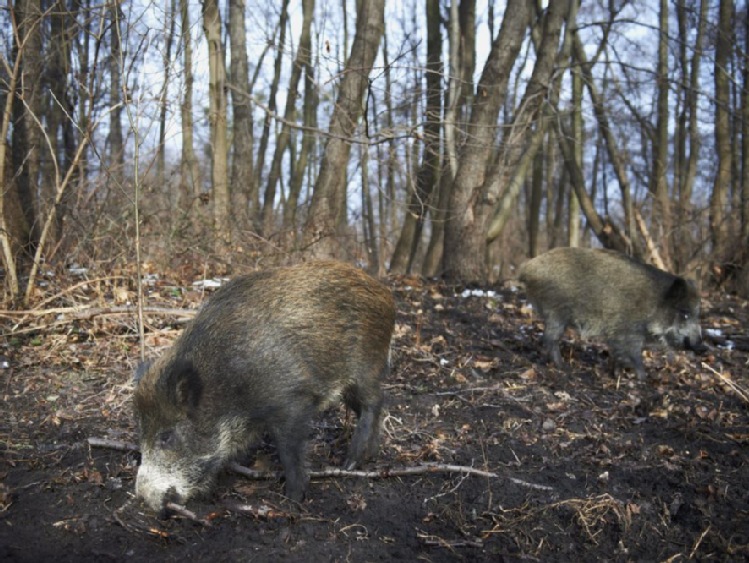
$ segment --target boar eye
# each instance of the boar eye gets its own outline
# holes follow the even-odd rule
[[[685,321],[689,320],[691,316],[690,312],[686,310],[682,310],[679,312],[679,316],[680,320]]]
[[[156,443],[157,448],[162,449],[170,450],[176,448],[177,438],[176,434],[174,430],[168,430],[162,432],[157,436]]]

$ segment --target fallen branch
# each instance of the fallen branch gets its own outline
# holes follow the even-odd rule
[[[137,313],[137,307],[132,306],[95,307],[64,307],[44,309],[12,310],[0,310],[0,316],[4,316],[9,318],[22,317],[37,317],[49,315],[64,315],[73,320],[88,320],[94,317],[98,316],[114,314],[133,314]],[[171,308],[150,307],[143,307],[144,313],[194,317],[198,309]]]
[[[278,518],[291,519],[295,516],[290,513],[274,509],[266,505],[257,506],[249,504],[237,502],[224,501],[222,505],[231,511],[249,514],[257,519],[274,519]]]
[[[439,464],[434,463],[411,467],[395,468],[385,468],[374,471],[347,470],[331,467],[318,471],[309,471],[309,478],[343,477],[351,477],[373,479],[377,479],[433,473],[459,473],[491,478],[499,478],[496,473],[485,471],[466,466]],[[256,471],[232,462],[228,467],[231,471],[253,480],[269,480],[281,478],[282,472],[270,471]]]
[[[379,479],[433,473],[455,473],[490,478],[500,478],[497,473],[481,470],[471,467],[446,464],[430,463],[417,466],[396,468],[389,467],[373,471],[347,470],[331,467],[322,470],[309,472],[310,478],[346,477],[374,479]],[[252,480],[278,480],[282,475],[281,471],[262,471],[254,470],[234,462],[229,464],[227,468],[231,471]],[[88,438],[88,446],[113,449],[119,451],[139,451],[139,447],[135,444],[114,440],[98,438]],[[554,491],[553,487],[531,483],[509,476],[510,481],[517,485],[537,490],[548,491]]]
[[[90,447],[97,447],[111,449],[118,451],[132,451],[139,452],[139,446],[135,444],[127,442],[93,437],[89,437],[86,441]]]

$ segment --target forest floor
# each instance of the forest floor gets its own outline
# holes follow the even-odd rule
[[[93,318],[60,309],[84,301],[106,307],[126,298],[115,289],[86,283],[65,290],[43,306],[60,308],[21,315],[3,324],[5,355],[11,367],[0,370],[0,561],[276,561],[476,560],[499,561],[625,561],[736,560],[749,558],[749,371],[748,304],[726,296],[704,299],[702,325],[717,331],[705,356],[656,349],[645,353],[650,381],[608,374],[605,346],[568,336],[561,347],[569,368],[563,371],[545,364],[540,345],[541,324],[530,315],[519,292],[509,284],[474,292],[413,278],[391,280],[399,309],[391,375],[385,383],[388,399],[380,457],[362,468],[372,473],[366,477],[314,477],[302,505],[286,500],[279,479],[251,479],[226,471],[212,497],[186,506],[195,514],[161,519],[132,497],[139,453],[90,445],[90,437],[125,444],[138,442],[131,409],[132,374],[139,352],[133,317],[105,307]],[[327,411],[314,421],[308,462],[312,471],[342,463],[353,417],[342,408]],[[202,298],[200,292],[159,279],[146,305],[164,308],[195,307]],[[148,355],[164,350],[182,330],[177,316],[148,314]],[[255,469],[280,469],[272,443],[263,443],[240,462]]]

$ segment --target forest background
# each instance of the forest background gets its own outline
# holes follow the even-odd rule
[[[618,249],[675,272],[695,276],[749,296],[749,23],[746,4],[727,0],[507,0],[403,0],[160,1],[15,0],[0,10],[0,115],[0,240],[6,301],[21,306],[32,300],[40,278],[71,266],[94,272],[130,272],[136,262],[149,271],[186,267],[212,273],[233,273],[315,257],[330,257],[355,262],[377,274],[413,272],[463,282],[486,282],[510,276],[521,261],[554,246],[602,246]]]

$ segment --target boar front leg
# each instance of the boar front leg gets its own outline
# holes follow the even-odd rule
[[[550,316],[544,319],[544,330],[543,343],[548,357],[559,369],[563,368],[563,364],[559,346],[559,342],[565,330],[565,324],[561,322],[552,316]]]

